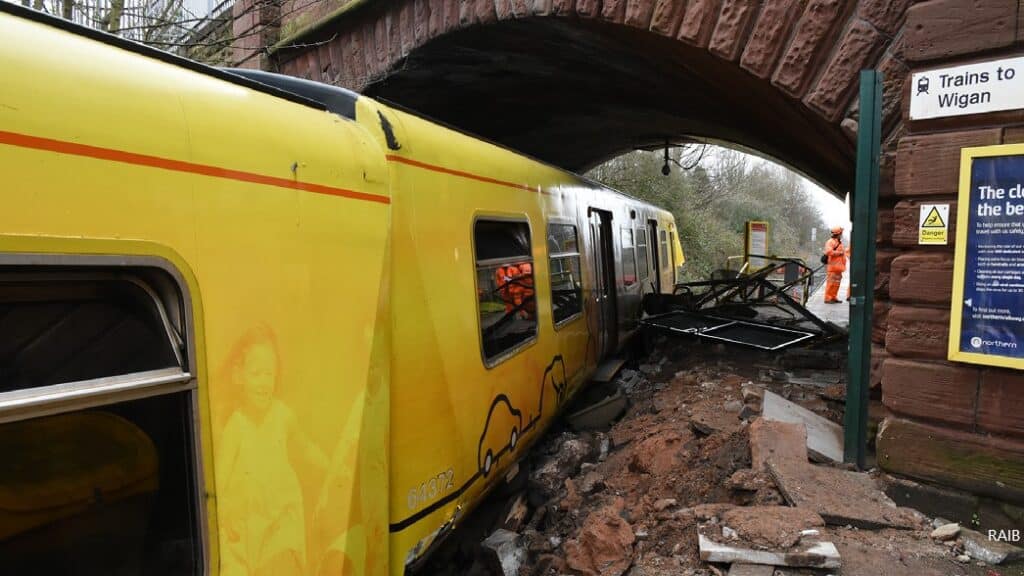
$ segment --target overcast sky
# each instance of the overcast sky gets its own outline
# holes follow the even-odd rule
[[[810,193],[824,220],[826,225],[830,228],[837,225],[842,225],[847,232],[850,230],[849,213],[846,203],[812,182],[805,179],[805,186]]]
[[[805,187],[810,193],[812,200],[822,216],[825,225],[829,228],[839,225],[843,227],[848,238],[851,225],[849,218],[849,211],[844,198],[840,199],[816,184],[812,181],[801,177]],[[753,162],[764,162],[777,165],[784,169],[789,170],[785,166],[765,157],[758,156],[742,151]],[[704,157],[703,162],[708,163],[714,163],[718,161],[717,153],[719,148],[712,145],[711,152]]]

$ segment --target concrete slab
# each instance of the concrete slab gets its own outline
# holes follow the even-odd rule
[[[871,529],[890,527],[908,529],[918,529],[917,523],[911,515],[898,508],[875,484],[867,474],[784,460],[779,461],[770,458],[766,465],[768,470],[784,497],[791,505],[817,512],[828,524]]]
[[[727,576],[773,576],[774,572],[774,566],[733,563]]]
[[[808,567],[821,568],[838,568],[841,564],[839,552],[831,542],[816,542],[800,545],[786,552],[763,550],[756,550],[730,546],[714,542],[702,534],[697,534],[701,560],[706,562],[727,563],[741,563],[774,566]]]
[[[843,431],[842,427],[820,416],[769,391],[765,391],[762,413],[763,419],[802,424],[805,426],[807,434],[807,447],[811,458],[817,461],[826,461],[843,462]]]

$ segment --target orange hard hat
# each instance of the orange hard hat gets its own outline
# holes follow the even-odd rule
[[[836,226],[832,228],[831,227],[831,232],[833,235],[837,235],[842,234],[843,230],[844,229],[840,226]]]

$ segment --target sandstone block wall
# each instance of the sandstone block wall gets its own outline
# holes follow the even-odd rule
[[[918,121],[909,120],[909,75],[904,84],[903,130],[896,142],[891,215],[879,215],[892,222],[890,236],[881,239],[899,252],[893,259],[889,250],[878,254],[878,267],[889,266],[889,308],[886,315],[884,344],[887,356],[881,367],[883,402],[892,415],[878,436],[878,462],[885,470],[1003,500],[1024,503],[1024,416],[1024,372],[946,362],[954,243],[944,247],[917,246],[918,205],[931,202],[950,203],[951,237],[954,241],[961,148],[1022,141],[1024,113],[1007,112]],[[1019,9],[1017,0],[928,0],[908,7],[902,49],[911,72],[1020,54],[1024,31],[1018,21]]]

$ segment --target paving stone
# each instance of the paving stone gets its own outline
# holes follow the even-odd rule
[[[917,524],[910,516],[900,509],[882,492],[876,487],[874,482],[867,474],[789,461],[777,461],[770,459],[767,464],[769,472],[787,501],[792,505],[817,512],[828,524],[872,529],[889,527],[910,529],[917,528]]]
[[[765,420],[771,420],[801,424],[805,425],[807,437],[807,446],[810,456],[816,460],[841,462],[843,458],[843,434],[842,427],[804,408],[786,400],[778,395],[766,390],[762,414]]]
[[[807,431],[803,424],[767,420],[763,418],[757,418],[750,426],[750,442],[752,462],[752,470],[757,471],[762,471],[768,459],[772,458],[806,463],[808,458],[807,445]]]

